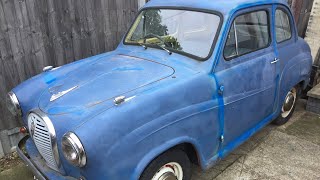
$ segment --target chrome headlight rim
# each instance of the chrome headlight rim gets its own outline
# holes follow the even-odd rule
[[[9,107],[9,104],[7,104],[9,110],[14,116],[18,116],[21,117],[22,115],[22,110],[18,99],[14,92],[10,91],[7,95],[7,100],[8,102],[6,103],[12,103],[10,104],[14,107],[14,111],[11,111]]]
[[[69,163],[77,167],[81,167],[80,168],[85,166],[87,162],[87,159],[85,150],[80,140],[76,134],[72,132],[67,132],[67,133],[63,135],[61,144],[62,148],[62,151],[65,158]],[[67,155],[68,152],[65,151],[66,142],[69,145],[71,145],[73,150],[76,152],[77,156],[76,163],[69,159]]]

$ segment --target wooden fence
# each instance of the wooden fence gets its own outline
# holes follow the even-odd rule
[[[311,13],[312,8],[313,6],[314,0],[288,0],[288,2],[292,9],[295,19],[297,26],[299,36],[304,38],[306,34],[306,32],[308,25],[309,20]]]
[[[114,49],[131,23],[137,12],[138,8],[138,0],[0,0],[0,130],[13,128],[19,125],[18,120],[13,118],[6,109],[5,102],[5,96],[7,92],[21,82],[41,72],[43,67],[48,65],[59,66],[70,62]]]

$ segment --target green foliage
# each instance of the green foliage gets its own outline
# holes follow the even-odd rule
[[[152,9],[150,10],[146,10],[143,15],[143,16],[136,29],[132,36],[131,40],[135,40],[136,41],[144,39],[145,36],[150,35],[155,35],[163,38],[164,42],[166,42],[167,47],[178,50],[182,51],[182,48],[177,38],[170,36],[168,32],[168,28],[167,26],[162,24],[162,21],[161,10],[157,9]],[[159,39],[155,39],[151,41],[153,42],[151,43],[161,43]]]
[[[176,50],[182,51],[183,48],[181,46],[177,39],[177,38],[170,36],[168,36],[163,40],[167,43],[165,44],[169,44],[170,46],[170,48],[172,48]]]
[[[168,29],[166,25],[162,25],[161,22],[161,14],[160,16],[161,10],[157,10],[151,9],[152,10],[147,10],[145,13],[145,21],[146,33],[144,34],[153,34],[157,35],[162,36],[168,35]]]

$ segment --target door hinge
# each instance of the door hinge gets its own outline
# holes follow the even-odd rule
[[[219,88],[218,93],[219,95],[223,95],[224,90],[224,86],[222,84]]]

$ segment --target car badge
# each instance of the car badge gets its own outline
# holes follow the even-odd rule
[[[54,101],[59,98],[70,92],[78,87],[79,86],[75,86],[67,90],[63,91],[57,93],[52,95],[50,99],[50,102]]]
[[[35,125],[34,121],[32,121],[30,127],[30,133],[32,137],[33,137],[35,129]]]

